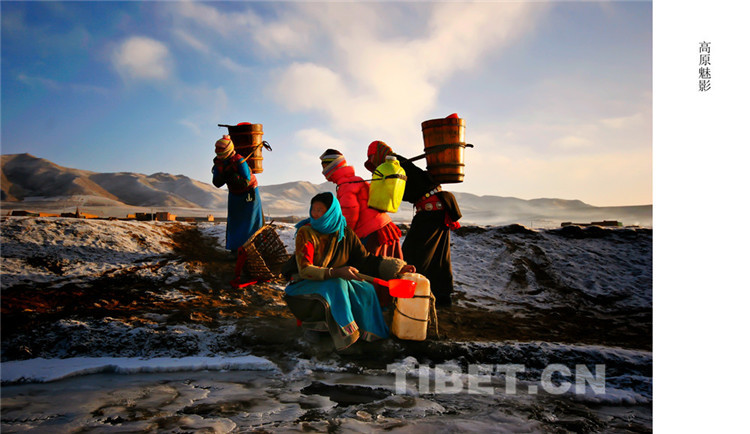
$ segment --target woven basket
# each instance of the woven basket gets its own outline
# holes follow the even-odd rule
[[[286,251],[285,247],[279,236],[271,225],[265,225],[258,230],[243,246],[247,256],[243,269],[251,278],[262,281],[275,279],[281,277],[281,269],[284,263],[289,259],[290,255]]]

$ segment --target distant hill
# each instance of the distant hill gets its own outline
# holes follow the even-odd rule
[[[226,212],[227,190],[183,176],[160,173],[148,175],[127,172],[101,173],[62,167],[51,162],[28,154],[2,155],[1,180],[3,208],[36,208],[43,206],[47,209],[76,206],[99,207],[94,211],[101,215],[118,215],[133,211],[132,207],[159,210],[180,210],[181,214],[197,215],[209,212],[221,217]],[[652,226],[652,206],[596,207],[577,200],[547,198],[528,200],[510,197],[486,196],[455,192],[456,197],[463,213],[462,223],[497,225],[517,223],[532,227],[557,227],[563,220],[584,223],[603,220],[616,220],[628,225]],[[319,192],[336,190],[331,182],[316,184],[305,181],[296,181],[274,185],[261,185],[260,189],[264,212],[267,216],[306,216],[310,198]],[[403,202],[398,213],[391,215],[395,221],[410,222],[414,211],[411,204]],[[452,187],[447,183],[443,188],[450,191]]]
[[[315,184],[305,181],[297,181],[286,183],[266,186],[261,185],[260,190],[263,203],[264,213],[272,215],[288,215],[305,216],[309,208],[309,201],[315,195],[324,191],[335,192],[335,186],[331,183]]]
[[[89,196],[109,199],[113,205],[129,205],[145,207],[162,207],[205,208],[209,209],[220,208],[226,204],[226,193],[212,185],[194,180],[185,176],[160,173],[149,175],[125,172],[111,173],[99,173],[63,167],[46,160],[27,154],[2,155],[2,201],[20,201],[30,198],[51,198],[77,196]]]

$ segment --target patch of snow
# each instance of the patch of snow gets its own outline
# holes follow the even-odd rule
[[[613,230],[610,235],[594,239],[572,239],[563,237],[550,230],[531,230],[519,233],[505,233],[499,228],[490,228],[476,232],[451,236],[451,252],[456,292],[465,295],[459,303],[477,308],[512,311],[520,307],[532,306],[539,309],[547,309],[558,305],[574,306],[587,300],[595,300],[599,304],[611,304],[611,309],[652,309],[652,239],[650,234],[631,234],[623,229]]]
[[[250,370],[275,371],[279,368],[273,363],[266,359],[250,355],[234,357],[188,357],[180,358],[160,357],[148,359],[137,358],[95,357],[84,357],[60,359],[45,359],[39,358],[20,361],[11,361],[2,363],[1,379],[3,383],[31,382],[50,382],[73,376],[110,372],[125,374],[159,372],[195,371],[210,370]]]
[[[2,230],[0,237],[2,244],[2,286],[11,286],[22,283],[47,282],[58,280],[63,276],[67,279],[85,276],[89,277],[128,268],[173,252],[173,242],[164,223],[153,222],[88,220],[61,218],[8,218],[2,220]]]

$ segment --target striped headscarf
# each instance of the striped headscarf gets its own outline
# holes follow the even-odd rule
[[[365,163],[365,166],[369,172],[374,172],[377,167],[385,161],[385,157],[389,155],[393,154],[392,149],[385,143],[381,141],[374,141],[370,143],[367,151],[367,155],[368,159]]]
[[[348,165],[343,155],[339,151],[332,149],[327,149],[320,157],[323,168],[323,173],[327,180],[329,175],[335,171],[339,168]]]
[[[235,152],[233,143],[231,140],[229,135],[224,135],[221,139],[217,140],[215,144],[215,151],[217,158],[221,159],[225,159],[232,156],[237,152]]]

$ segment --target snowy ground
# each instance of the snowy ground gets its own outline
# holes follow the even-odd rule
[[[431,334],[426,342],[392,340],[356,345],[348,353],[335,353],[327,337],[303,334],[281,300],[284,282],[271,282],[236,291],[227,284],[235,272],[232,258],[223,249],[224,225],[61,219],[7,218],[2,220],[2,430],[201,431],[227,432],[260,429],[291,431],[334,429],[408,431],[414,429],[492,431],[651,431],[652,234],[650,229],[566,228],[536,231],[521,226],[465,227],[454,233],[452,251],[456,290],[454,307],[438,311],[440,335]],[[588,373],[589,382],[606,377],[604,391],[590,385],[576,390],[578,373]],[[291,224],[276,224],[281,239],[291,251],[294,231]],[[512,378],[516,378],[516,393],[508,393]],[[507,368],[524,367],[513,376]],[[603,375],[596,376],[598,364],[604,366]]]

